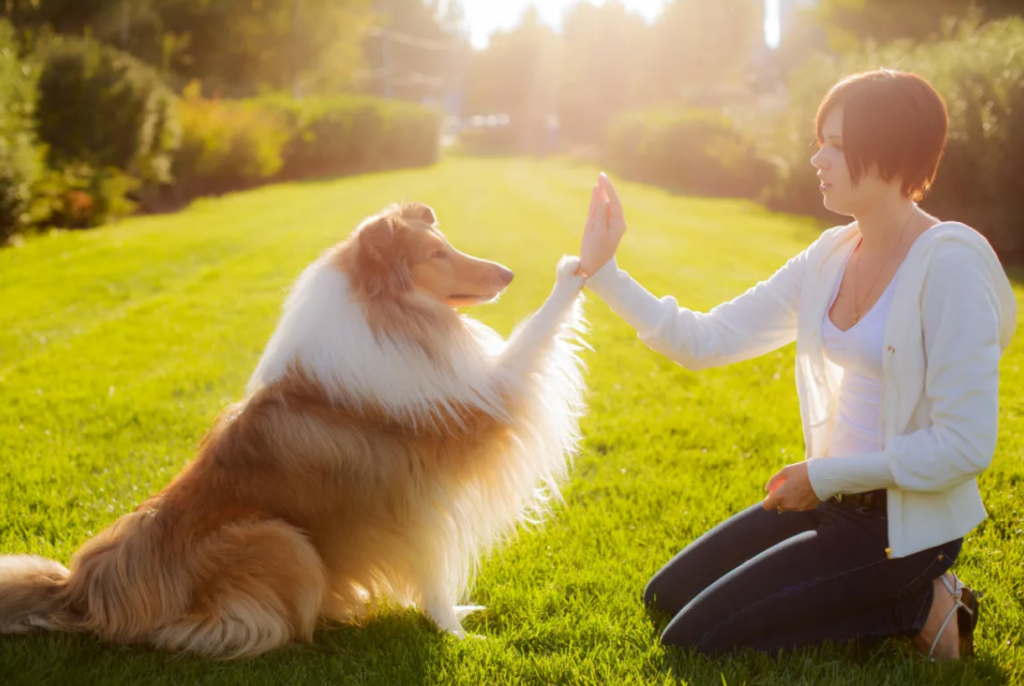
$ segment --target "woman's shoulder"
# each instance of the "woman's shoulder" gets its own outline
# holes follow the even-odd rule
[[[987,253],[995,254],[990,244],[984,235],[972,227],[962,222],[956,221],[940,221],[921,234],[920,240],[925,242],[934,241],[950,246],[961,246],[965,248],[972,248]]]
[[[845,225],[835,226],[824,231],[805,249],[802,255],[812,259],[822,260],[839,248],[845,245],[857,235],[856,221]]]
[[[1002,272],[1002,266],[993,248],[983,234],[965,223],[954,221],[943,221],[922,232],[915,241],[911,249],[918,261],[932,269],[955,268],[961,260],[976,261],[987,266],[989,270]]]
[[[917,254],[916,262],[922,269],[923,288],[925,292],[938,292],[945,300],[954,299],[978,303],[990,294],[995,296],[1002,316],[1000,337],[1004,348],[1008,344],[1016,325],[1016,300],[1012,287],[999,259],[991,245],[981,233],[961,222],[940,222],[920,235],[911,249]]]
[[[856,220],[846,224],[834,226],[822,232],[821,236],[819,237],[818,242],[832,242],[836,241],[840,242],[852,236],[857,234],[858,229]]]

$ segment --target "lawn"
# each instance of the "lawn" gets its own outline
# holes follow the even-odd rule
[[[733,367],[690,373],[645,348],[627,326],[590,297],[589,412],[584,421],[585,443],[553,518],[488,557],[469,599],[488,608],[466,620],[466,628],[487,640],[461,642],[440,634],[412,612],[387,611],[363,628],[333,627],[318,632],[315,640],[242,663],[222,663],[110,645],[80,634],[0,637],[0,684],[550,684],[1024,684],[1024,466],[1020,458],[1024,441],[1024,345],[1016,341],[1003,361],[1000,443],[993,467],[980,480],[991,517],[970,535],[956,569],[966,582],[986,591],[976,660],[929,665],[900,640],[874,647],[832,646],[773,657],[748,654],[713,660],[661,647],[657,637],[667,618],[650,615],[640,600],[644,583],[674,552],[718,522],[761,498],[766,478],[803,454],[790,347]],[[451,242],[466,252],[505,263],[518,275],[501,302],[478,309],[475,315],[504,334],[541,303],[552,286],[557,258],[576,249],[596,169],[553,161],[455,159],[434,167],[327,182],[280,186],[198,203],[180,214],[140,218],[95,231],[42,236],[0,253],[0,552],[41,554],[65,562],[82,542],[164,484],[190,459],[195,445],[222,406],[239,397],[275,324],[287,286],[320,251],[345,237],[362,218],[397,200],[419,200],[433,205]],[[764,278],[817,235],[813,224],[739,201],[677,197],[645,186],[619,183],[631,229],[620,251],[619,262],[655,293],[672,292],[686,306],[705,310]]]

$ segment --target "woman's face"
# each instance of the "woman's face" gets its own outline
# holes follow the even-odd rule
[[[821,133],[823,142],[819,150],[811,159],[811,164],[818,170],[819,188],[823,195],[825,207],[839,214],[855,216],[893,190],[894,183],[898,190],[899,182],[885,182],[879,176],[876,168],[872,167],[863,172],[857,184],[853,184],[844,151],[843,130],[843,106],[837,106],[827,116],[823,124]]]

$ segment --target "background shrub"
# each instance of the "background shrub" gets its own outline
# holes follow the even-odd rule
[[[135,211],[137,204],[131,198],[140,186],[140,181],[115,168],[95,169],[82,161],[67,165],[60,169],[47,169],[34,188],[33,214],[35,223],[42,225],[75,229],[91,228],[129,216]]]
[[[761,158],[750,136],[723,113],[705,109],[688,109],[633,112],[622,115],[612,122],[607,135],[606,150],[610,168],[628,178],[660,186],[677,192],[702,195],[731,196],[756,198],[773,183],[773,167]]]
[[[430,164],[438,158],[440,134],[440,113],[418,105],[361,96],[312,97],[298,100],[280,94],[242,100],[202,98],[199,83],[191,84],[177,104],[183,139],[172,166],[174,183],[161,188],[159,194],[145,193],[144,206],[153,209],[178,206],[194,197],[243,190],[274,181],[329,177]]]
[[[43,171],[42,153],[37,143],[33,120],[36,98],[35,74],[30,64],[18,58],[19,44],[14,30],[8,22],[0,20],[0,243],[32,222],[30,211],[33,188]]]
[[[169,182],[172,157],[180,142],[180,132],[175,97],[155,70],[129,55],[89,39],[56,38],[39,47],[42,64],[39,80],[38,125],[39,138],[48,146],[50,166],[57,168],[84,163],[95,169],[116,168],[147,183]]]
[[[175,158],[173,172],[175,179],[173,194],[180,200],[202,195],[216,194],[247,189],[268,182],[280,172],[283,164],[283,152],[291,134],[285,121],[274,111],[261,105],[258,101],[220,100],[202,99],[196,86],[191,85],[178,105],[183,134],[182,145]]]
[[[441,118],[440,113],[420,105],[365,96],[342,95],[295,100],[282,96],[271,96],[254,101],[261,107],[275,113],[284,121],[289,133],[280,177],[289,180],[334,176],[406,167],[424,166],[436,162],[439,153]]]

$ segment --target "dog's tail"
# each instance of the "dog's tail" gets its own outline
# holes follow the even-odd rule
[[[63,591],[69,577],[69,571],[59,563],[36,556],[22,555],[0,556],[0,634],[22,634],[38,629],[58,630],[70,628],[68,620],[67,603]]]

